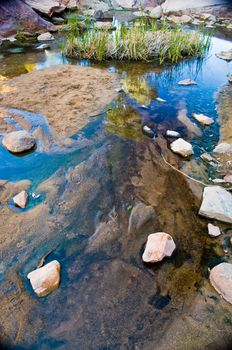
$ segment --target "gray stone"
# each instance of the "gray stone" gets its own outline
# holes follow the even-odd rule
[[[153,263],[161,261],[166,257],[170,257],[175,249],[176,247],[175,243],[171,236],[168,234],[163,232],[159,232],[157,233],[149,234],[146,245],[145,250],[142,257],[143,261],[147,263]]]
[[[211,269],[209,278],[211,284],[220,295],[227,301],[232,304],[232,264],[228,263],[222,263],[218,265]]]
[[[162,16],[163,11],[161,6],[158,6],[154,8],[150,11],[149,16],[156,19],[160,19]]]
[[[228,51],[222,51],[218,53],[216,53],[216,56],[221,59],[228,61],[231,61],[232,59],[232,49]]]
[[[9,133],[5,136],[4,137],[2,141],[3,146],[8,150],[13,153],[19,153],[27,151],[31,149],[35,146],[35,140],[28,132],[24,131],[17,131]]]
[[[213,219],[228,223],[232,223],[232,196],[230,192],[219,186],[209,186],[209,187],[204,188],[203,199],[199,213],[202,216]]]

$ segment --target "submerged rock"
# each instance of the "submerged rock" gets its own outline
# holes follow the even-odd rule
[[[209,186],[204,189],[203,198],[203,199],[199,213],[202,216],[218,220],[224,222],[228,223],[232,223],[232,196],[230,192],[219,186]]]
[[[214,120],[211,118],[203,114],[198,114],[194,113],[192,114],[193,116],[200,124],[205,125],[210,125],[214,123]]]
[[[35,139],[26,131],[15,131],[8,134],[3,138],[2,143],[4,147],[8,150],[13,153],[21,153],[27,151],[31,149],[35,146]]]
[[[219,144],[214,148],[213,152],[215,153],[222,154],[228,154],[232,153],[232,144],[231,144],[224,142]]]
[[[232,304],[232,264],[228,263],[221,263],[213,268],[210,272],[210,277],[209,275],[211,285],[212,285],[219,294],[227,301]]]
[[[13,201],[15,205],[21,208],[25,208],[27,204],[28,200],[28,195],[26,191],[21,191],[20,193],[13,197]]]
[[[192,145],[183,139],[181,138],[179,138],[179,139],[171,143],[170,147],[173,152],[178,154],[184,157],[187,157],[193,155],[194,153],[192,146]]]
[[[169,130],[166,131],[166,136],[175,138],[179,138],[181,135],[178,133],[180,132]]]
[[[129,234],[136,232],[147,222],[152,220],[154,216],[154,209],[152,206],[148,206],[142,203],[139,203],[135,206],[134,206],[131,212],[129,220],[128,231]]]
[[[222,234],[221,233],[221,232],[219,227],[217,226],[215,226],[210,223],[208,225],[208,234],[212,237],[216,237]]]
[[[51,48],[50,47],[50,45],[48,44],[42,44],[36,47],[37,50],[43,50]]]
[[[197,84],[194,80],[188,79],[184,79],[186,80],[179,81],[178,84],[179,85],[187,86],[192,85],[197,85]]]
[[[216,56],[221,59],[228,61],[231,61],[232,59],[232,49],[228,51],[222,51],[218,53],[216,53]]]
[[[60,271],[61,267],[59,261],[55,260],[46,265],[31,272],[27,275],[28,280],[29,279],[33,289],[36,294],[40,297],[48,295],[48,294],[54,290],[59,287],[60,279]]]
[[[199,157],[204,161],[211,162],[215,162],[216,161],[215,158],[213,158],[210,154],[206,153],[204,153]]]
[[[153,263],[161,261],[166,257],[170,257],[172,254],[176,247],[174,241],[170,235],[166,233],[162,232],[157,232],[159,233],[150,234],[148,237],[146,245],[145,250],[142,257],[143,261],[147,263]]]
[[[54,37],[51,33],[47,32],[45,33],[44,33],[38,36],[37,39],[39,41],[49,41],[54,40]]]
[[[153,138],[155,135],[154,131],[149,127],[146,125],[144,125],[142,129],[143,133],[151,138]]]

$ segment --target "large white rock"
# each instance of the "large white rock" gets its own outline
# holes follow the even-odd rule
[[[145,250],[142,257],[143,261],[147,263],[153,263],[161,261],[165,257],[170,257],[172,254],[176,247],[174,240],[172,238],[169,234],[163,232],[159,232],[157,233],[149,234],[146,245]]]
[[[3,137],[2,143],[4,147],[8,150],[13,153],[19,153],[24,152],[29,150],[35,146],[35,140],[28,132],[23,130],[24,131],[18,131],[12,132]]]
[[[232,223],[232,196],[230,192],[219,186],[209,186],[204,189],[203,195],[203,199],[199,213],[202,216],[218,220],[224,222],[228,223]]]
[[[21,208],[25,208],[27,204],[28,200],[28,195],[26,191],[21,191],[20,193],[13,197],[13,201],[15,205]]]
[[[52,16],[54,12],[55,13],[58,13],[64,11],[67,7],[70,8],[75,8],[77,7],[77,3],[76,0],[68,0],[70,1],[64,0],[39,0],[41,1],[35,0],[24,0],[24,2],[25,2],[34,9],[49,16]]]
[[[200,124],[205,125],[210,125],[214,123],[214,120],[211,118],[203,114],[198,114],[194,113],[192,114],[193,116]]]
[[[60,272],[61,268],[60,263],[56,260],[53,261],[45,265],[44,266],[33,271],[28,274],[27,277],[29,279],[33,289],[36,294],[40,297],[45,296],[51,292],[55,289],[59,287],[60,279]]]
[[[170,146],[172,151],[184,157],[187,157],[192,155],[193,153],[194,155],[193,149],[191,144],[181,138],[180,138],[173,142],[172,142]]]
[[[228,263],[221,263],[213,268],[212,270],[211,268],[209,279],[210,277],[210,282],[217,292],[227,301],[232,304],[232,264]]]

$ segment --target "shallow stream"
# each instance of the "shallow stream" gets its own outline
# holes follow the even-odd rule
[[[225,348],[231,340],[232,307],[221,299],[208,283],[208,268],[213,266],[219,261],[231,261],[231,253],[228,241],[232,231],[228,225],[221,225],[223,236],[216,241],[207,237],[207,221],[198,216],[200,200],[184,177],[166,165],[160,155],[162,151],[174,165],[199,180],[210,183],[210,177],[215,177],[215,169],[202,162],[200,155],[205,152],[211,152],[219,140],[220,130],[218,120],[216,95],[223,85],[227,83],[227,75],[232,73],[232,64],[217,58],[214,53],[232,48],[232,40],[213,36],[211,48],[205,60],[187,60],[174,65],[167,64],[162,67],[153,63],[105,63],[100,67],[119,74],[123,88],[115,100],[99,116],[95,116],[85,128],[73,136],[68,146],[56,143],[45,117],[24,111],[9,110],[9,123],[12,114],[17,113],[30,123],[32,132],[40,124],[44,135],[36,150],[18,158],[0,145],[0,179],[15,182],[22,180],[31,180],[30,199],[27,209],[21,211],[14,208],[10,200],[8,209],[1,208],[2,242],[4,248],[1,252],[0,269],[1,340],[10,349],[60,349],[101,350],[132,349],[136,350],[155,349],[177,349],[196,350]],[[38,52],[33,44],[20,50],[4,47],[0,52],[0,76],[10,78],[36,70],[63,64],[91,65],[90,62],[69,60],[62,56],[56,44],[49,50]],[[39,299],[35,296],[26,277],[27,273],[36,267],[44,255],[47,262],[56,259],[62,264],[61,287],[47,297]],[[153,266],[147,266],[142,263],[141,257],[148,234],[162,230],[173,235],[178,248],[173,257]],[[167,130],[175,130],[193,144],[195,155],[191,160],[181,161],[176,157],[169,154],[168,146],[172,140],[165,136]],[[154,215],[150,215],[131,232],[128,228],[128,221],[138,220],[131,213],[132,208],[139,202],[154,207]],[[193,121],[192,113],[203,113],[215,119],[215,124],[207,129],[198,125],[194,132],[188,129],[183,122],[183,115]],[[151,139],[142,132],[143,125],[148,125],[155,132],[156,140]],[[178,81],[188,78],[196,80],[197,86],[179,86]],[[166,102],[158,102],[156,97],[163,98]],[[146,217],[146,208],[141,216]],[[8,231],[13,237],[7,238]],[[15,127],[21,129],[20,123]]]

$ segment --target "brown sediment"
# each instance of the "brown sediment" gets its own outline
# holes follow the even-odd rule
[[[119,83],[116,75],[100,69],[86,67],[67,65],[63,65],[55,67],[33,72],[29,74],[20,76],[7,81],[1,82],[0,91],[2,88],[2,94],[0,94],[0,107],[20,109],[44,115],[47,119],[48,123],[56,134],[69,137],[73,135],[82,128],[90,121],[90,117],[98,114],[116,97],[117,93],[115,90],[118,87]]]

